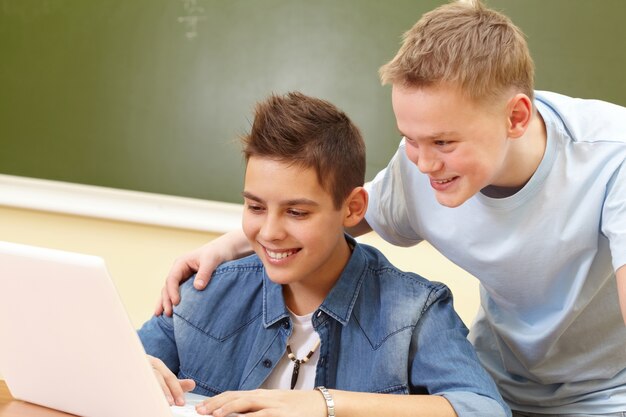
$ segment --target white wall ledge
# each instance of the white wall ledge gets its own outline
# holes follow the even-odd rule
[[[240,228],[243,205],[228,203],[134,191],[15,176],[0,174],[0,205],[4,206],[129,222],[217,233],[224,233]]]

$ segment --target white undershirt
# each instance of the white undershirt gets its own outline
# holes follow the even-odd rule
[[[292,351],[297,359],[303,359],[309,352],[319,342],[319,336],[312,326],[312,313],[302,316],[298,316],[289,311],[293,326],[293,330],[288,342]],[[261,386],[261,388],[268,389],[290,389],[292,375],[294,364],[287,356],[286,351],[281,359]],[[301,390],[313,389],[315,385],[316,368],[319,358],[319,353],[320,349],[318,346],[314,353],[307,363],[300,364],[299,375],[294,389]]]

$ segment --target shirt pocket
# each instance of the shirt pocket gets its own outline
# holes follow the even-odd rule
[[[175,318],[176,337],[180,362],[180,372],[195,380],[199,388],[197,392],[203,395],[215,395],[228,390],[235,390],[239,388],[244,371],[244,367],[259,336],[259,332],[266,331],[261,324],[261,313],[243,322],[230,322],[231,326],[207,326],[201,328],[179,317]],[[222,320],[215,320],[216,324]]]

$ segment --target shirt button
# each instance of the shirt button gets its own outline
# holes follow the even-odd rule
[[[318,311],[317,316],[318,317],[320,317],[322,313],[322,311]]]
[[[269,368],[272,366],[272,361],[268,359],[264,359],[262,363],[264,367]]]
[[[322,366],[325,364],[325,357],[320,357],[319,360],[319,365]]]
[[[285,329],[289,329],[290,325],[289,321],[287,320],[285,320],[284,322],[283,320],[282,327]]]

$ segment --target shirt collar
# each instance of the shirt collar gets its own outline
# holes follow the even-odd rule
[[[349,235],[345,235],[349,244],[354,247],[350,258],[341,275],[319,308],[319,309],[345,326],[348,323],[362,283],[367,263],[367,257],[361,246]],[[287,317],[288,311],[285,305],[281,285],[272,282],[267,276],[264,269],[263,288],[263,323],[266,328]]]
[[[323,311],[331,317],[338,321],[343,325],[347,325],[356,301],[358,297],[361,286],[365,276],[365,272],[367,265],[367,257],[362,247],[350,236],[346,234],[346,239],[350,245],[354,247],[352,254],[339,279],[325,299],[319,309]]]
[[[263,269],[263,323],[265,328],[267,328],[289,316],[287,308],[285,304],[282,292],[282,286],[271,281],[267,275],[264,267]]]

